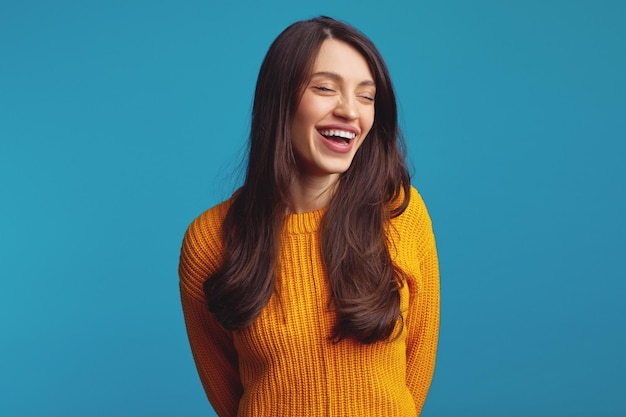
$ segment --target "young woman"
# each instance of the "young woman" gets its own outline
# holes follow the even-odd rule
[[[386,66],[372,42],[354,28],[325,16],[292,24],[272,43],[259,72],[254,100],[246,180],[239,190],[228,200],[204,212],[190,226],[184,238],[179,268],[181,296],[188,335],[199,375],[211,403],[219,416],[419,416],[429,388],[434,368],[439,324],[439,276],[435,242],[428,213],[418,192],[411,186],[398,125],[394,92]]]

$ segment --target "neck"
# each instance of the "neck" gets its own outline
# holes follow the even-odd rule
[[[339,174],[320,177],[311,177],[298,175],[293,178],[290,187],[290,203],[289,210],[293,213],[304,213],[314,211],[328,207],[335,190],[339,176]]]

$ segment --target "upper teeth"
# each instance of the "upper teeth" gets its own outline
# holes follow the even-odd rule
[[[324,136],[335,136],[344,138],[348,139],[352,139],[356,137],[356,134],[352,132],[341,130],[337,130],[333,129],[331,130],[322,130],[321,129],[320,134]]]

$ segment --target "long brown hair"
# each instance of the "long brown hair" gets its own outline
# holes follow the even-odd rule
[[[220,269],[203,284],[209,310],[213,312],[224,328],[232,330],[242,329],[253,322],[268,302],[275,289],[275,276],[280,236],[289,199],[288,191],[295,164],[290,138],[291,124],[316,56],[324,40],[330,38],[345,42],[360,52],[368,63],[376,84],[375,116],[372,128],[355,156],[349,169],[342,174],[321,225],[321,253],[328,277],[331,295],[330,305],[336,313],[337,319],[331,338],[336,341],[351,337],[363,343],[371,343],[389,338],[401,319],[399,289],[402,284],[402,271],[393,264],[388,250],[385,229],[388,220],[402,213],[408,204],[410,177],[406,166],[404,142],[398,126],[395,94],[385,63],[372,42],[355,28],[327,16],[294,23],[282,32],[271,45],[260,68],[255,92],[245,181],[234,197],[222,226],[224,258]]]

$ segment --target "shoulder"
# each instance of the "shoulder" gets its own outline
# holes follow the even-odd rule
[[[231,198],[205,211],[191,222],[186,231],[182,243],[179,266],[179,273],[181,288],[187,291],[193,296],[200,299],[204,298],[202,287],[203,282],[218,269],[222,260],[222,224],[232,200]]]
[[[397,217],[391,220],[391,232],[394,240],[402,242],[403,246],[408,245],[413,253],[420,255],[427,251],[434,242],[434,237],[432,227],[432,222],[429,213],[422,197],[415,187],[411,185],[409,197],[409,204],[403,213]]]
[[[415,187],[411,185],[410,190],[410,197],[409,204],[405,212],[408,217],[420,223],[431,225],[431,220],[425,203],[421,195]]]
[[[186,231],[184,238],[183,245],[188,244],[193,248],[201,250],[212,248],[216,246],[221,246],[221,233],[222,223],[230,205],[231,200],[227,200],[205,211],[191,222]]]

